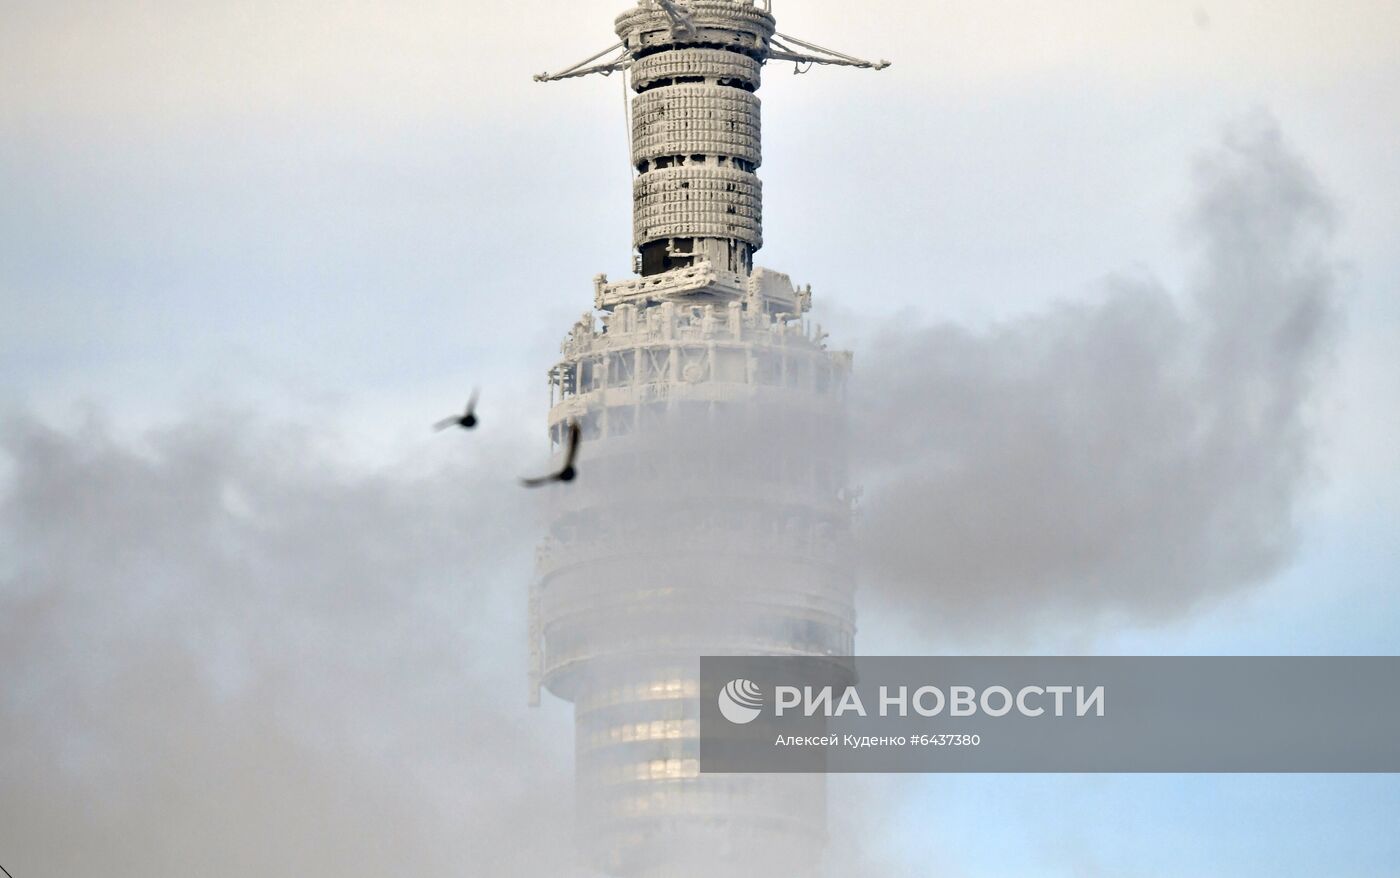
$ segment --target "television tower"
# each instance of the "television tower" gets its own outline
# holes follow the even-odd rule
[[[549,376],[551,442],[560,449],[570,423],[579,424],[583,438],[578,481],[554,489],[554,507],[530,596],[531,700],[537,704],[541,687],[575,705],[578,834],[590,863],[608,874],[641,878],[813,874],[825,839],[825,788],[822,776],[701,774],[698,769],[699,655],[852,655],[855,627],[850,542],[851,504],[842,436],[844,387],[852,357],[826,348],[824,333],[805,318],[812,291],[752,261],[762,244],[760,101],[756,95],[764,63],[775,60],[881,69],[889,63],[865,61],[778,33],[769,3],[762,0],[641,0],[614,20],[619,43],[539,82],[615,71],[629,78],[636,279],[594,278],[594,307],[574,325]]]

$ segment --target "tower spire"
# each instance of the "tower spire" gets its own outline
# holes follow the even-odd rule
[[[762,67],[769,59],[881,69],[890,62],[867,61],[779,34],[768,3],[746,0],[641,0],[614,20],[619,43],[558,73],[536,75],[536,81],[550,81],[596,73],[628,72],[633,90],[630,136],[631,158],[636,174],[633,183],[633,238],[638,274],[654,281],[599,285],[598,307],[609,310],[624,301],[642,304],[682,297],[711,302],[738,299],[754,269],[753,254],[762,246],[762,186],[756,172],[762,161],[759,88]]]

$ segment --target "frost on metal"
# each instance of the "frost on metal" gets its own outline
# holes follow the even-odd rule
[[[699,655],[852,655],[855,635],[854,580],[849,547],[853,495],[847,484],[843,405],[851,355],[827,349],[825,333],[806,318],[812,291],[753,261],[763,243],[759,75],[768,61],[882,68],[778,33],[769,5],[737,0],[644,0],[615,19],[620,43],[542,81],[620,71],[630,79],[636,278],[594,278],[594,306],[573,325],[549,374],[549,435],[557,451],[573,421],[583,435],[577,481],[553,490],[550,528],[539,549],[538,574],[530,593],[531,698],[543,688],[575,705],[579,836],[594,866],[614,875],[812,874],[825,836],[825,787],[821,777],[700,775],[698,768]]]

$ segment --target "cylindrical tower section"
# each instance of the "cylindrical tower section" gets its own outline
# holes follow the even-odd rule
[[[755,94],[774,30],[774,17],[748,0],[692,0],[672,13],[651,0],[643,1],[617,18],[616,29],[633,58],[632,159],[638,174],[634,182],[634,244],[640,256],[640,274],[652,275],[706,261],[721,270],[746,274],[753,268],[753,255],[762,245],[761,184],[755,172],[761,161],[760,101]]]
[[[853,655],[855,619],[842,401],[850,356],[825,349],[821,335],[800,322],[735,302],[722,317],[714,306],[620,306],[596,326],[580,321],[551,374],[550,436],[559,444],[573,421],[584,435],[578,480],[553,493],[550,530],[541,551],[532,607],[537,681],[575,706],[579,830],[592,862],[608,874],[636,878],[707,878],[714,875],[814,874],[825,836],[825,785],[822,776],[700,774],[699,769],[699,657],[703,655]]]

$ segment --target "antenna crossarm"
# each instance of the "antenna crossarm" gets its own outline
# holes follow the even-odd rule
[[[785,34],[778,33],[774,35],[768,55],[769,59],[799,63],[818,64],[880,70],[891,65],[888,60],[871,61],[819,46]]]
[[[548,82],[600,73],[605,76],[617,71],[623,70],[630,66],[632,58],[622,42],[619,42],[557,73],[546,72],[532,76],[535,82]],[[618,50],[622,50],[618,56],[602,63],[593,63]]]

